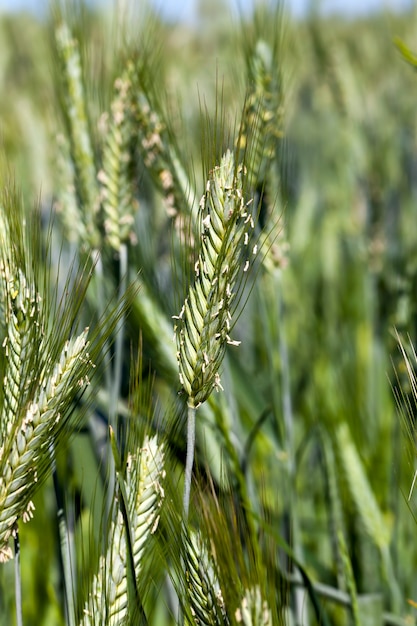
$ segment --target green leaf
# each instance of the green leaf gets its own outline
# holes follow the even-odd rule
[[[401,54],[404,60],[410,64],[417,72],[417,57],[399,37],[394,37],[394,44]]]

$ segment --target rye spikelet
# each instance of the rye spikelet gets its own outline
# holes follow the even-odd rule
[[[3,258],[0,262],[0,276],[2,287],[3,302],[7,329],[3,344],[6,367],[3,379],[3,402],[1,407],[0,428],[0,442],[4,442],[11,432],[16,419],[19,404],[22,405],[22,398],[27,392],[25,377],[27,369],[27,356],[33,342],[37,342],[39,319],[39,306],[40,298],[33,286],[26,278],[22,270],[12,271],[7,259]]]
[[[195,267],[195,280],[190,289],[181,312],[176,318],[175,330],[180,382],[188,398],[189,406],[195,408],[207,399],[212,390],[221,388],[219,372],[226,344],[237,345],[230,337],[233,305],[240,287],[242,274],[247,271],[257,247],[250,248],[250,232],[254,227],[254,221],[244,197],[243,184],[243,167],[236,167],[232,152],[228,151],[223,157],[220,164],[210,174],[205,193],[200,202],[200,206],[201,248]]]
[[[131,172],[132,168],[132,151],[133,121],[131,68],[128,68],[115,84],[115,96],[111,105],[110,121],[107,131],[103,157],[103,168],[98,175],[99,180],[102,184],[102,204],[104,216],[104,226],[107,242],[117,252],[122,244],[133,238],[134,213],[137,208],[137,202],[134,197]]]
[[[259,189],[265,184],[269,169],[276,154],[278,141],[283,137],[283,102],[280,72],[275,50],[264,40],[258,39],[254,48],[249,53],[247,59],[247,78],[249,87],[244,109],[242,130],[239,139],[239,146],[243,152],[248,152],[247,164],[248,174],[248,183],[251,188]]]
[[[81,242],[94,249],[98,247],[100,240],[100,235],[97,225],[97,214],[99,210],[99,190],[90,133],[84,90],[81,61],[78,44],[65,23],[61,23],[55,30],[55,39],[61,74],[63,110],[67,127],[67,132],[70,143],[70,150],[74,172],[74,182],[80,213],[80,219],[69,227],[79,229]]]
[[[272,626],[272,615],[270,610],[266,601],[262,599],[261,592],[259,586],[257,586],[246,590],[240,606],[235,613],[236,622],[245,626]]]
[[[149,538],[156,531],[159,520],[159,513],[164,497],[164,490],[162,484],[165,475],[163,446],[159,444],[156,437],[151,438],[147,437],[138,455],[129,455],[125,480],[128,514],[130,528],[126,528],[118,496],[115,500],[114,518],[110,527],[107,553],[100,557],[98,572],[93,578],[91,591],[80,623],[85,626],[98,625],[109,623],[115,626],[124,623],[129,613],[128,592],[128,544],[126,540],[126,533],[130,533],[136,581],[141,570],[144,551]],[[102,621],[105,614],[108,620]]]
[[[213,558],[209,553],[200,536],[193,533],[191,537],[187,552],[186,567],[187,590],[191,613],[194,619],[194,623],[198,625],[214,626],[218,625],[225,626],[230,623],[226,613],[223,595],[221,589],[215,570],[215,564]]]
[[[7,544],[18,519],[28,520],[32,515],[31,499],[38,483],[44,478],[47,467],[51,465],[50,450],[61,428],[73,398],[87,382],[86,369],[89,365],[89,356],[87,352],[87,329],[82,334],[66,343],[63,349],[58,362],[40,378],[36,393],[24,408],[19,404],[14,416],[15,420],[10,431],[0,442],[0,560],[8,560],[11,556],[11,552]]]
[[[6,287],[7,283],[5,279],[5,275],[7,271],[7,255],[8,247],[7,243],[10,239],[8,224],[3,207],[0,204],[0,244],[1,248],[0,273],[0,339],[2,342],[5,338],[7,322],[6,315],[7,317],[7,296]]]
[[[137,92],[135,100],[135,106],[138,135],[138,147],[146,167],[149,172],[156,187],[161,194],[164,200],[168,217],[173,219],[174,225],[182,240],[190,232],[189,221],[192,217],[195,194],[191,180],[187,174],[177,149],[174,137],[170,131],[158,103],[152,101],[149,91],[144,73],[138,69],[137,74]]]

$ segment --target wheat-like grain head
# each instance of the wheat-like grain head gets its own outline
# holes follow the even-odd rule
[[[180,381],[188,397],[189,407],[196,407],[207,399],[213,389],[221,389],[219,371],[226,344],[237,344],[230,337],[234,301],[241,285],[241,277],[247,270],[256,251],[256,246],[250,248],[250,233],[254,227],[254,220],[244,196],[244,168],[236,166],[232,152],[228,151],[223,157],[219,166],[213,169],[208,180],[205,195],[201,198],[199,221],[201,229],[199,256],[195,266],[195,280],[189,291],[182,310],[176,319],[175,330]]]
[[[67,280],[62,298],[58,301],[58,287],[51,289],[50,278],[49,249],[43,245],[40,234],[40,215],[35,211],[27,215],[13,186],[4,185],[0,205],[0,273],[1,323],[0,374],[2,381],[0,396],[0,559],[4,561],[13,556],[8,543],[19,520],[27,521],[33,514],[32,498],[39,487],[52,470],[53,458],[68,424],[77,395],[85,389],[93,368],[90,358],[86,329],[78,335],[74,334],[75,320],[89,279],[80,273]],[[72,425],[82,412],[76,411]]]
[[[235,616],[236,622],[245,626],[272,626],[272,615],[267,602],[262,597],[259,585],[246,590],[240,606],[236,609]]]
[[[248,91],[243,114],[242,126],[238,143],[243,152],[248,152],[247,162],[249,186],[255,188],[265,184],[269,169],[276,154],[278,141],[283,137],[283,100],[280,70],[278,65],[274,48],[262,39],[258,39],[254,48],[247,57],[247,69]]]
[[[158,526],[160,509],[164,498],[163,480],[165,475],[163,446],[154,438],[146,437],[142,446],[137,454],[128,454],[125,482],[125,490],[127,497],[127,512],[129,525],[127,529],[121,507],[120,494],[115,498],[114,515],[109,532],[107,552],[100,557],[98,570],[93,579],[89,595],[80,624],[87,626],[103,624],[103,615],[107,616],[107,623],[114,625],[123,624],[129,613],[128,580],[128,552],[131,545],[135,579],[137,580],[141,572],[143,554],[150,537],[154,534]]]
[[[226,626],[230,623],[226,611],[223,595],[216,572],[216,565],[214,559],[205,546],[200,534],[192,533],[186,546],[186,571],[187,593],[189,601],[191,614],[194,618],[195,624],[203,624],[209,626]]]
[[[101,194],[104,217],[104,227],[106,239],[111,247],[118,252],[122,243],[133,239],[133,233],[134,213],[137,208],[137,202],[134,198],[132,176],[133,159],[132,140],[134,129],[132,93],[132,69],[129,65],[122,76],[115,81],[115,94],[112,102],[103,155],[103,166],[98,176],[102,186]]]
[[[61,90],[61,97],[70,145],[70,151],[74,170],[73,175],[79,213],[79,220],[69,226],[70,230],[75,228],[79,233],[80,242],[94,249],[98,247],[101,238],[97,223],[97,214],[99,210],[99,188],[93,150],[91,141],[88,114],[84,90],[82,66],[78,42],[74,39],[68,25],[62,21],[55,30],[55,40],[60,70]]]
[[[172,219],[176,231],[183,245],[191,245],[190,236],[195,226],[192,222],[195,196],[193,181],[187,171],[174,135],[170,129],[166,114],[158,98],[154,94],[150,86],[154,81],[146,62],[140,61],[136,65],[134,88],[134,103],[138,148],[146,168],[163,199],[168,217]]]
[[[4,309],[5,313],[6,333],[2,345],[4,350],[5,364],[3,382],[3,401],[1,409],[0,426],[0,441],[4,441],[10,434],[14,424],[18,407],[27,391],[27,381],[25,377],[26,364],[31,345],[38,338],[39,332],[37,325],[39,321],[39,305],[40,297],[21,269],[12,270],[7,259],[3,258],[0,262],[0,271]]]
[[[4,402],[4,411],[8,412],[5,432],[2,428],[2,438],[0,442],[0,560],[6,560],[11,557],[8,541],[13,532],[17,520],[21,518],[26,522],[32,515],[31,499],[38,483],[44,478],[47,466],[52,466],[51,450],[63,425],[65,415],[73,398],[88,381],[85,368],[89,366],[89,356],[87,352],[86,330],[81,335],[67,342],[63,349],[59,360],[50,371],[33,373],[38,378],[37,391],[33,397],[25,398],[22,406],[19,395],[20,389],[13,388],[13,405],[9,402]]]

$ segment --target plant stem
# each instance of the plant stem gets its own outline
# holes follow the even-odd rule
[[[294,552],[303,563],[303,552],[300,538],[301,534],[296,504],[293,495],[296,491],[296,465],[294,439],[294,419],[291,393],[289,356],[285,330],[286,326],[285,311],[285,304],[280,273],[276,272],[274,281],[277,286],[276,292],[277,296],[277,305],[279,325],[279,350],[282,372],[281,376],[282,394],[282,411],[284,424],[285,444],[288,456],[289,503],[290,535],[291,535]],[[305,598],[303,592],[300,592],[300,588],[296,588],[294,596],[294,608],[296,616],[296,623],[308,626],[309,622],[308,614],[305,610]],[[301,578],[300,573],[296,570],[295,575]]]
[[[109,424],[117,433],[117,419],[122,375],[123,357],[124,325],[124,314],[119,317],[115,330],[115,352],[113,374],[112,380],[109,383]],[[119,251],[119,278],[120,282],[119,291],[119,298],[120,306],[123,307],[123,298],[126,293],[128,262],[127,246],[121,243]],[[109,455],[109,472],[108,495],[108,510],[111,510],[112,503],[114,495],[115,484],[114,461],[113,455]]]
[[[56,469],[55,457],[53,455],[53,480],[57,509],[58,527],[59,533],[61,554],[64,582],[64,589],[67,621],[69,626],[76,626],[74,604],[72,592],[75,585],[75,574],[73,566],[72,550],[73,542],[73,532],[69,529],[66,518],[64,508],[64,500],[62,496],[62,492]]]
[[[96,250],[93,257],[95,264],[95,270],[97,281],[97,303],[99,318],[102,319],[104,314],[106,300],[104,292],[104,280],[103,263],[100,251]],[[106,386],[110,394],[111,386],[111,368],[110,355],[108,341],[105,341],[103,347],[103,356]]]
[[[249,479],[242,470],[242,464],[235,446],[233,445],[229,430],[226,425],[226,421],[216,414],[216,424],[223,438],[223,442],[230,459],[238,484],[238,491],[241,505],[244,512],[250,546],[254,555],[254,562],[261,563],[262,559],[258,540],[258,536],[254,514],[254,505],[248,493],[248,487]]]
[[[195,445],[195,418],[196,408],[188,406],[187,423],[187,447],[185,473],[184,489],[183,504],[183,512],[184,522],[188,519],[191,485]]]
[[[21,584],[20,552],[20,546],[18,530],[16,525],[14,536],[15,560],[15,594],[16,616],[16,626],[23,626],[22,607]]]
[[[319,582],[312,583],[315,592],[321,597],[340,606],[351,608],[352,604],[351,596],[346,592],[344,591]],[[399,616],[389,612],[383,612],[383,624],[387,626],[406,626],[407,623],[405,619]],[[290,575],[286,576],[286,580],[292,585],[296,587],[303,587],[305,583],[293,574]]]
[[[120,316],[115,329],[115,351],[113,379],[111,385],[109,417],[110,424],[115,430],[116,426],[117,411],[121,385],[123,360],[124,323],[124,314]],[[123,306],[123,299],[126,293],[128,264],[127,244],[121,244],[119,252],[119,277],[120,283],[118,296],[121,308]]]
[[[184,485],[183,502],[183,522],[184,528],[188,519],[190,499],[192,475],[195,446],[195,420],[196,408],[188,405],[187,422],[187,442],[186,459]],[[185,617],[180,602],[178,605],[178,624],[185,626]],[[181,564],[184,575],[184,580],[186,580],[187,572],[186,560],[183,554],[181,557]]]

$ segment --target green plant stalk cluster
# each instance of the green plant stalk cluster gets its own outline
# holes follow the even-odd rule
[[[415,99],[399,57],[395,66],[378,21],[349,27],[307,20],[297,26],[296,45],[290,47],[292,60],[301,51],[293,104],[288,121],[290,154],[282,153],[283,115],[282,59],[278,52],[279,22],[266,10],[266,28],[243,22],[246,99],[242,106],[229,91],[227,67],[223,108],[244,111],[235,155],[226,154],[209,175],[207,189],[198,212],[180,148],[161,104],[161,72],[150,73],[148,59],[134,53],[135,62],[117,75],[113,103],[96,121],[90,95],[108,96],[86,85],[78,44],[66,26],[57,29],[57,48],[62,77],[61,100],[66,126],[70,202],[62,202],[62,214],[83,263],[92,250],[101,250],[93,274],[101,300],[89,294],[83,314],[99,319],[113,295],[126,289],[121,276],[136,277],[140,269],[147,287],[136,292],[132,315],[117,317],[124,330],[114,351],[105,335],[109,385],[100,407],[95,392],[89,427],[95,437],[105,419],[126,434],[142,414],[128,417],[126,337],[144,336],[144,348],[157,384],[144,414],[152,416],[148,430],[169,433],[163,448],[175,457],[159,533],[150,540],[160,509],[145,505],[143,543],[135,541],[137,480],[130,489],[131,469],[120,472],[110,521],[108,539],[89,590],[77,605],[86,609],[79,623],[136,622],[130,610],[131,573],[137,562],[146,587],[144,624],[172,624],[177,611],[165,581],[169,573],[189,623],[232,623],[249,625],[283,623],[344,625],[350,610],[356,623],[364,622],[362,601],[376,591],[388,610],[372,609],[378,623],[404,624],[413,618],[404,598],[415,596],[412,584],[416,558],[413,521],[401,505],[401,490],[408,477],[396,434],[396,418],[386,382],[386,357],[393,352],[388,333],[396,319],[414,333],[415,221],[410,185],[414,151]],[[74,395],[90,366],[85,346],[79,354],[86,368],[66,384],[61,406],[53,379],[65,348],[50,337],[43,303],[30,270],[42,257],[23,259],[6,245],[17,238],[1,220],[0,311],[2,393],[0,435],[0,460],[19,497],[4,492],[4,503],[12,508],[5,533],[17,537],[16,524],[32,515],[32,495],[49,471],[58,432],[45,443],[42,417],[61,428]],[[256,241],[267,252],[257,270],[270,272],[271,280],[259,281],[259,296],[282,289],[282,314],[259,315],[259,300],[251,301],[234,329],[240,289],[255,252],[251,242],[252,225],[242,214],[263,213],[257,223],[270,227],[275,201],[281,194],[287,208],[285,228],[291,242],[290,265],[281,264],[265,231]],[[183,466],[182,403],[175,403],[178,367],[193,435],[197,406],[201,439],[187,447],[187,481],[190,488],[193,456],[198,460],[193,493],[226,511],[224,526],[204,527],[199,506],[182,517],[177,493]],[[169,328],[177,288],[167,262],[169,250],[177,269],[198,242],[196,274],[176,326],[177,363]],[[194,60],[208,57],[205,36],[192,39],[199,56],[189,55],[182,82],[178,46],[185,48],[182,31],[170,63],[180,87],[189,83]],[[67,481],[81,491],[80,519],[67,526],[68,539],[94,511],[84,483],[73,471]],[[414,451],[415,379],[411,377],[402,397]],[[86,19],[86,61],[95,46],[101,55],[109,40]],[[164,219],[160,222],[155,190],[162,194],[180,236],[171,244]],[[6,90],[10,68],[7,64],[9,26],[2,24],[0,84]],[[133,218],[140,201],[138,239],[149,236],[151,254],[141,248],[142,269],[134,260],[135,226]],[[243,342],[240,360],[222,361],[232,328]],[[202,161],[207,162],[209,153],[222,153],[228,128],[223,136],[204,145]],[[51,603],[36,596],[36,622],[43,625],[60,621],[37,610]],[[183,111],[192,128],[198,128],[198,109],[188,97]],[[221,60],[237,54],[229,36],[209,42],[222,41]],[[140,552],[164,537],[174,545],[165,552]],[[0,614],[8,614],[3,574],[7,565],[0,572]],[[322,455],[316,426],[318,420],[332,450]],[[182,552],[176,541],[182,534],[199,538]],[[206,470],[215,454],[222,456],[216,476]],[[323,464],[329,477],[327,491],[317,479]],[[398,47],[414,68],[414,56],[402,42]],[[72,342],[74,322],[66,320],[64,336]],[[299,612],[292,601],[294,588],[303,594]],[[15,469],[18,455],[31,462],[30,468]],[[1,120],[8,102],[20,104],[13,96],[0,103]],[[19,491],[21,478],[32,484],[33,491]],[[220,372],[226,393],[219,397],[211,392],[220,386]],[[286,499],[288,464],[294,477]],[[171,28],[164,44],[171,46],[177,33]],[[3,559],[11,557],[10,545],[2,544]],[[38,382],[51,389],[41,399]],[[25,122],[23,137],[28,141],[32,130]],[[289,575],[293,562],[303,577]],[[75,626],[75,599],[68,626]],[[160,406],[160,420],[153,416],[154,402]],[[149,175],[140,189],[143,164]],[[45,405],[27,419],[31,406]],[[36,345],[39,358],[31,358],[31,345]],[[183,216],[198,219],[182,227]],[[24,530],[35,533],[37,519]],[[19,38],[18,59],[26,43]],[[93,142],[94,128],[104,129]],[[275,340],[285,338],[285,351]],[[254,194],[254,208],[245,201]]]

